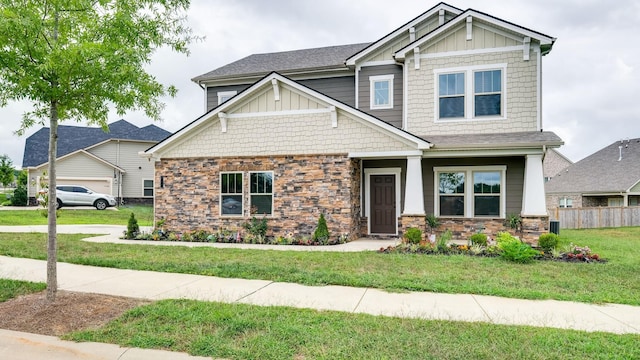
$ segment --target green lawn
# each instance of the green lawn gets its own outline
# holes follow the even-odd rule
[[[79,241],[84,235],[59,235],[59,260],[63,262],[119,268],[208,275],[233,278],[260,279],[314,285],[328,284],[386,289],[396,291],[430,291],[448,293],[468,293],[530,299],[547,299],[568,300],[592,303],[615,303],[640,305],[640,228],[584,230],[576,231],[562,230],[562,244],[572,243],[586,245],[610,261],[596,264],[540,261],[529,264],[516,264],[497,258],[477,258],[464,256],[383,254],[373,252],[345,253],[279,251],[173,247],[90,243]],[[46,234],[9,234],[0,234],[0,255],[41,259],[46,259]]]
[[[126,226],[130,215],[133,212],[140,226],[153,226],[153,206],[135,205],[133,206],[122,206],[116,211],[111,209],[100,211],[93,209],[89,210],[85,209],[76,209],[72,207],[62,208],[56,223],[63,225],[72,224],[95,224],[118,225]],[[40,210],[4,210],[0,212],[0,225],[47,225],[47,220],[40,212]]]
[[[555,329],[459,322],[405,319],[328,311],[319,311],[281,307],[262,307],[249,305],[200,302],[187,300],[166,300],[131,310],[119,319],[100,329],[81,332],[66,336],[70,340],[114,343],[128,347],[156,348],[218,358],[241,359],[524,359],[640,359],[640,335],[619,335]]]
[[[41,291],[45,289],[46,285],[43,283],[36,283],[24,281],[19,281],[3,279],[0,279],[0,302],[3,302],[15,297],[22,295]]]

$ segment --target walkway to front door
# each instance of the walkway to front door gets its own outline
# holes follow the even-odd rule
[[[370,229],[371,234],[395,234],[397,226],[396,221],[396,201],[395,197],[396,193],[395,175],[371,175],[371,189],[370,212],[371,216]]]

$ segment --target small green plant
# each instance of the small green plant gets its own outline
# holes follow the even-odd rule
[[[140,232],[138,223],[133,212],[132,212],[128,220],[126,235],[125,234],[126,239],[135,239],[136,237],[139,233]]]
[[[510,228],[514,230],[519,230],[522,224],[522,218],[517,214],[509,214],[506,219],[506,225]]]
[[[253,216],[250,221],[243,223],[243,227],[247,232],[255,237],[264,238],[266,237],[267,230],[268,228],[267,223],[267,219],[264,217],[260,220]]]
[[[470,238],[471,244],[474,245],[486,246],[487,244],[487,235],[483,233],[475,233],[477,234],[473,234]]]
[[[326,221],[324,214],[321,214],[319,220],[318,219],[318,224],[313,234],[313,239],[314,241],[325,242],[329,239],[330,236]]]
[[[558,246],[559,241],[559,237],[554,233],[546,233],[540,235],[538,241],[538,246],[543,250],[546,252],[550,251]]]
[[[28,198],[27,193],[27,189],[25,185],[20,184],[17,187],[14,191],[13,195],[10,200],[10,204],[13,206],[26,206],[27,204]]]
[[[427,225],[432,233],[437,229],[440,224],[440,223],[439,219],[434,215],[436,214],[430,214],[425,217],[425,218]]]
[[[497,248],[501,250],[503,249],[503,247],[509,244],[514,243],[520,243],[520,240],[516,238],[507,232],[499,232],[497,236],[496,237]]]
[[[449,252],[450,248],[449,247],[449,242],[451,241],[452,237],[452,233],[448,228],[436,241],[436,248],[437,252],[444,253],[445,253]]]
[[[504,259],[514,262],[521,263],[527,263],[532,262],[537,255],[539,255],[539,252],[533,249],[527,244],[517,241],[513,242],[509,242],[503,243],[502,250],[500,256]]]
[[[412,227],[408,227],[404,235],[404,237],[407,242],[411,244],[419,244],[422,239],[422,232],[420,229]]]

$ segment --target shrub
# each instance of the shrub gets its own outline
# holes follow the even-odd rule
[[[545,251],[550,251],[558,246],[559,240],[558,236],[554,233],[544,233],[546,234],[541,234],[538,241],[538,246]]]
[[[433,231],[439,226],[440,222],[438,218],[433,214],[430,214],[425,217],[425,219],[427,224],[431,231]]]
[[[523,243],[519,241],[504,242],[501,248],[502,250],[500,256],[509,261],[520,263],[528,263],[532,261],[539,253],[539,252],[533,249],[527,244]]]
[[[408,243],[415,244],[419,244],[422,239],[422,231],[417,228],[411,227],[406,230],[404,237]]]
[[[448,229],[437,239],[436,244],[436,250],[441,253],[446,253],[450,250],[448,245],[452,238],[452,232]]]
[[[517,214],[509,214],[507,217],[506,221],[506,225],[510,227],[511,229],[518,230],[519,228],[522,224],[522,218]]]
[[[16,189],[15,188],[14,193],[10,200],[12,206],[26,206],[28,201],[27,190],[26,186],[24,185],[18,185]]]
[[[471,244],[474,245],[486,246],[487,244],[487,235],[483,233],[475,233],[477,234],[473,234],[470,238]]]
[[[139,226],[133,212],[132,212],[129,218],[127,226],[126,237],[128,239],[135,239],[139,232],[140,232],[139,227]]]
[[[260,221],[254,215],[249,222],[244,222],[243,227],[247,232],[255,237],[265,238],[267,231],[267,220],[264,216]]]
[[[328,240],[330,236],[326,221],[324,215],[325,214],[321,214],[319,220],[318,219],[318,224],[313,234],[313,240],[322,242]]]
[[[503,250],[504,246],[508,245],[512,243],[521,243],[519,239],[516,238],[507,232],[499,232],[496,238],[497,247],[501,250]]]

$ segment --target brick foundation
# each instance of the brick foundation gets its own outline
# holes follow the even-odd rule
[[[360,163],[343,155],[312,155],[239,158],[210,158],[164,159],[157,163],[155,183],[162,186],[157,186],[155,196],[155,220],[164,219],[166,229],[179,233],[197,230],[217,231],[221,229],[235,231],[241,230],[243,224],[252,217],[249,213],[249,171],[273,171],[273,216],[267,216],[268,236],[282,236],[291,233],[297,236],[307,236],[313,233],[320,215],[324,213],[332,239],[346,233],[353,240],[361,235],[360,218],[355,214],[360,214]],[[220,216],[220,172],[237,172],[243,172],[244,210],[242,216]]]

